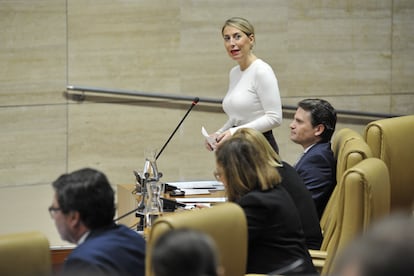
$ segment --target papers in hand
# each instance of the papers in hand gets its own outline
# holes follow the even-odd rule
[[[210,137],[208,133],[204,127],[203,125],[201,131],[202,134],[205,138],[209,144],[214,150],[215,148],[216,142],[215,138],[211,137]]]

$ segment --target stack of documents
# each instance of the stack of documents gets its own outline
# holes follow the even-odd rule
[[[191,189],[224,189],[223,183],[222,182],[214,181],[187,181],[185,182],[167,182],[168,185],[174,186],[180,189],[186,188]]]
[[[168,185],[173,186],[185,192],[185,195],[195,195],[210,194],[212,190],[213,191],[217,191],[224,190],[224,187],[222,183],[217,181],[192,181],[188,182],[167,182]]]
[[[189,195],[201,195],[205,194],[206,195],[211,194],[212,191],[221,191],[225,189],[223,183],[216,181],[190,181],[188,182],[167,182],[168,185],[173,186],[180,190],[184,191],[186,196]],[[204,204],[226,202],[226,197],[185,197],[183,198],[177,197],[174,199],[178,202],[188,204],[196,203],[200,203]]]
[[[176,198],[176,201],[182,203],[217,203],[226,202],[226,198],[224,197],[195,197],[191,198]]]

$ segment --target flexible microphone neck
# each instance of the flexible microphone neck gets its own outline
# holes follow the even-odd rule
[[[124,218],[135,212],[137,214],[141,216],[144,216],[144,213],[140,212],[139,212],[141,208],[140,205],[139,207],[132,210],[124,214],[119,217],[115,218],[113,221],[115,222]]]
[[[195,97],[190,107],[187,111],[184,116],[179,123],[168,139],[159,152],[156,157],[155,159],[156,161],[161,154],[170,141],[177,131],[187,116],[193,108],[199,101],[199,97]]]

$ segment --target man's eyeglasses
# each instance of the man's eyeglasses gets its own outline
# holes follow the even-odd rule
[[[51,217],[54,218],[56,212],[61,210],[61,208],[57,207],[50,206],[48,209],[49,212]]]

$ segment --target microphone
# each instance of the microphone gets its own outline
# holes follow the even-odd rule
[[[193,108],[199,101],[199,97],[195,97],[190,107],[187,111],[184,116],[169,137],[155,158],[155,162],[157,160],[166,147],[181,125],[190,112]],[[138,228],[143,228],[143,219],[145,215],[143,212],[142,214],[143,208],[141,203],[138,207],[128,212],[113,220],[115,222],[125,217],[126,217],[135,212],[137,217],[141,218]],[[170,200],[162,197],[160,198],[163,202],[163,211],[174,211],[178,207],[184,207],[185,205],[174,200]],[[142,189],[145,182],[142,178],[147,179],[149,175],[146,175],[142,176],[135,171],[134,172],[137,182],[135,191],[138,192]],[[157,173],[160,174],[162,173]]]
[[[193,108],[199,101],[199,97],[195,97],[190,107],[175,129],[171,134],[170,136],[157,155],[155,159],[156,161],[161,154],[172,138],[175,134],[176,132],[179,128],[187,116]]]

